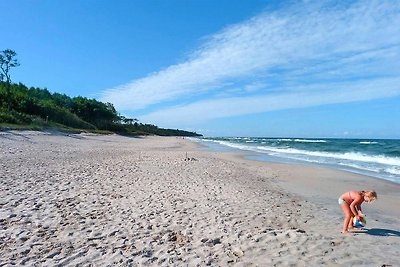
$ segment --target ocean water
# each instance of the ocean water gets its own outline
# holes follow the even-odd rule
[[[205,138],[199,139],[205,144],[213,145],[217,144],[234,149],[256,152],[254,159],[287,162],[294,162],[318,165],[324,165],[339,169],[368,175],[398,183],[400,183],[400,140],[376,139],[331,139],[295,138],[231,137],[226,137],[222,138]]]

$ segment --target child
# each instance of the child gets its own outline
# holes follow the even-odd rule
[[[358,220],[360,220],[360,217],[365,217],[365,214],[362,213],[361,205],[364,201],[369,203],[377,199],[377,195],[375,191],[350,191],[343,194],[339,197],[338,202],[342,209],[345,215],[345,218],[343,224],[343,228],[342,233],[348,233],[348,228],[352,228],[353,218],[354,216]]]

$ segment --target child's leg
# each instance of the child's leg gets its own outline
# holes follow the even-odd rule
[[[342,233],[344,233],[348,232],[349,223],[350,223],[352,215],[349,205],[346,203],[344,203],[340,205],[345,216],[344,220],[343,225]]]
[[[353,219],[354,217],[352,213],[351,212],[351,216],[348,224],[348,229],[353,229],[354,228],[353,225]]]

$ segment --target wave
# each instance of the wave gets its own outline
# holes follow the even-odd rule
[[[360,170],[365,171],[365,170],[371,172],[379,174],[384,173],[397,176],[400,175],[400,168],[396,167],[393,167],[383,168],[380,166],[372,166],[360,165],[352,163],[346,162],[347,163],[342,162],[337,165],[339,165],[347,167],[351,167],[351,168]],[[397,181],[395,180],[391,179],[393,181]]]
[[[354,169],[365,170],[370,172],[379,173],[384,173],[395,174],[391,167],[384,168],[380,165],[366,165],[358,164],[350,162],[341,162],[337,165],[348,167],[350,167]]]
[[[230,138],[225,140],[217,139],[203,139],[203,141],[211,142],[236,149],[257,152],[272,157],[290,160],[297,162],[307,162],[311,164],[320,164],[334,166],[337,168],[364,174],[367,174],[399,183],[400,169],[400,157],[397,153],[397,144],[393,145],[396,150],[396,154],[389,154],[388,150],[385,146],[382,149],[378,146],[374,148],[375,153],[373,155],[370,151],[372,147],[367,150],[363,150],[364,145],[377,144],[379,141],[360,141],[350,140],[352,146],[348,147],[349,141],[342,142],[341,139],[336,146],[335,141],[328,140],[330,146],[335,145],[338,151],[324,151],[323,147],[319,149],[315,150],[315,145],[310,144],[309,147],[313,149],[302,148],[306,145],[301,145],[302,147],[296,148],[296,142],[316,143],[323,143],[327,140],[310,139],[266,138],[250,138],[246,140],[236,140]],[[359,151],[351,151],[349,150],[359,149]],[[268,142],[260,142],[265,139]],[[380,148],[376,151],[375,148]]]
[[[297,142],[312,143],[325,143],[328,141],[324,140],[320,140],[308,139],[296,139],[293,141]]]
[[[242,150],[252,150],[252,148],[251,146],[243,145],[237,143],[233,143],[226,141],[211,140],[207,140],[207,141],[221,144],[222,145],[223,145],[234,148]]]
[[[272,138],[268,139],[261,139],[264,141],[280,142],[296,142],[313,143],[324,143],[328,142],[326,140],[308,139],[299,139],[281,138]]]
[[[391,165],[400,166],[400,158],[396,157],[389,157],[382,155],[370,155],[354,152],[337,153],[329,152],[311,151],[303,150],[288,148],[284,149],[278,148],[266,147],[258,146],[257,149],[264,151],[269,151],[278,153],[291,154],[300,154],[310,156],[347,160],[366,162],[374,163],[378,163],[387,165]]]
[[[311,151],[291,148],[278,148],[266,146],[253,146],[242,144],[232,143],[228,141],[210,140],[206,141],[217,143],[234,148],[242,150],[246,150],[258,152],[262,152],[270,154],[275,156],[284,155],[299,155],[317,157],[323,158],[327,158],[339,160],[346,160],[362,162],[376,163],[395,166],[400,166],[400,157],[389,157],[382,155],[371,155],[355,152],[334,153],[334,152]]]
[[[392,167],[385,170],[385,171],[391,174],[396,175],[400,175],[400,168],[396,167]]]

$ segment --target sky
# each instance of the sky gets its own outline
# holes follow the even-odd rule
[[[199,132],[207,136],[323,137],[344,138],[400,138],[400,1],[336,1],[198,0],[79,0],[73,1],[57,0],[0,0],[3,21],[0,25],[0,50],[10,48],[17,52],[21,66],[12,70],[12,80],[74,97],[79,95],[114,104],[121,115],[136,118],[141,122],[155,124],[161,127],[176,128]]]

